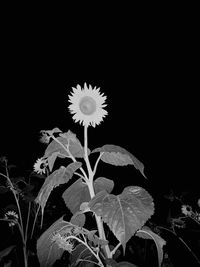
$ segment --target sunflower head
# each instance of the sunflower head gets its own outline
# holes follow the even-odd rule
[[[12,227],[10,226],[14,226],[16,225],[19,218],[17,213],[15,211],[11,210],[10,210],[6,212],[4,216],[4,218],[8,220],[13,220],[9,222],[9,226]]]
[[[79,84],[76,88],[72,88],[73,92],[69,96],[69,100],[70,104],[69,109],[70,113],[73,114],[73,118],[75,122],[79,122],[81,124],[85,126],[89,126],[90,125],[94,127],[100,123],[107,114],[107,111],[103,109],[106,105],[105,103],[106,97],[101,94],[100,95],[99,88],[94,87],[93,89],[91,85],[90,84],[88,88],[86,82],[83,89]]]

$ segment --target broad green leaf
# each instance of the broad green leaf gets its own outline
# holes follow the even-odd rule
[[[0,252],[0,261],[5,257],[10,254],[10,253],[13,249],[15,246],[16,245],[11,245],[13,246],[10,246],[1,251]]]
[[[53,189],[61,184],[67,183],[72,177],[74,172],[79,168],[80,168],[81,164],[80,162],[75,162],[70,164],[69,164],[66,168],[62,166],[57,170],[56,170],[46,178],[46,179],[38,194],[37,199],[36,197],[35,202],[39,204],[41,208],[42,212],[42,217],[43,219],[44,210],[45,206],[50,194]]]
[[[99,148],[94,149],[91,153],[102,152],[103,152],[102,157],[101,155],[101,160],[107,163],[118,166],[134,165],[134,167],[140,171],[142,175],[146,178],[145,174],[144,173],[144,167],[143,163],[138,160],[138,159],[125,149],[119,146],[108,144],[110,145],[105,145]]]
[[[85,235],[87,239],[89,232],[88,230],[73,224],[69,222],[64,221],[62,216],[60,219],[59,219],[44,232],[40,237],[37,242],[37,251],[38,257],[40,264],[40,266],[52,266],[56,260],[60,258],[65,250],[69,252],[69,253],[73,253],[78,251],[77,248],[79,245],[74,249],[74,245],[76,245],[79,238],[81,234],[81,236]],[[71,243],[72,247],[67,247],[67,242]],[[76,239],[74,243],[73,241],[74,241],[73,237],[77,238]],[[79,254],[77,260],[81,257]],[[67,241],[66,240],[67,237],[70,237]],[[83,250],[81,250],[81,253],[83,253]],[[84,246],[85,250],[86,246]]]
[[[61,229],[69,227],[69,232],[71,229],[71,225],[70,223],[63,220],[63,217],[62,217],[59,219],[46,230],[40,237],[37,241],[37,254],[40,264],[40,266],[52,266],[54,262],[58,259],[60,259],[64,251],[64,250],[58,247],[58,244],[52,240],[52,235]]]
[[[76,213],[72,216],[72,217],[70,221],[71,223],[80,227],[83,227],[85,223],[86,219],[85,214],[83,214],[78,212]]]
[[[159,266],[161,267],[161,266],[163,259],[163,247],[166,243],[167,242],[158,235],[152,231],[151,230],[151,229],[145,226],[144,227],[136,232],[136,235],[139,237],[146,239],[153,239],[154,243],[155,242],[157,249],[158,254],[158,258]]]
[[[90,210],[94,212],[99,216],[102,216],[103,221],[108,224],[110,229],[123,246],[124,250],[127,242],[135,233],[138,230],[142,227],[149,218],[153,215],[154,211],[154,204],[152,198],[146,190],[140,187],[136,186],[130,186],[125,188],[121,194],[116,196],[111,194],[108,194],[105,190],[98,193],[89,203]]]
[[[91,199],[88,187],[82,180],[81,178],[76,181],[69,187],[65,190],[62,196],[63,199],[66,205],[70,210],[73,214],[80,210],[80,205],[84,202],[89,202]],[[103,177],[98,177],[94,182],[94,189],[95,193],[97,193],[103,190],[105,190],[109,193],[111,192],[114,186],[114,182],[113,181]]]
[[[82,179],[81,178],[76,181],[69,187],[65,190],[62,196],[63,199],[66,205],[70,210],[73,214],[74,214],[80,210],[80,206],[82,202],[87,202],[91,199],[87,185],[83,182],[82,183]]]
[[[90,211],[89,206],[88,208],[88,203],[90,202],[82,202],[82,204],[80,206],[80,211],[83,213]]]
[[[60,157],[68,157],[70,156],[68,152],[67,153],[67,148],[69,148],[70,153],[75,157],[79,158],[83,158],[84,156],[84,150],[80,142],[76,136],[75,134],[74,134],[70,131],[66,132],[68,133],[63,133],[58,137],[57,138],[58,142],[54,140],[49,144],[45,152],[44,157],[50,157],[53,153],[57,152],[58,153],[57,156]],[[61,144],[59,144],[60,141]]]

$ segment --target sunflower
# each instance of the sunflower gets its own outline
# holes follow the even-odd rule
[[[69,109],[70,113],[73,114],[73,118],[75,122],[78,122],[84,126],[88,126],[90,125],[94,127],[100,124],[100,123],[107,114],[107,111],[103,109],[106,106],[105,101],[107,97],[100,93],[99,90],[101,89],[94,87],[93,89],[91,85],[90,84],[88,88],[86,82],[83,89],[79,84],[76,88],[72,87],[73,91],[69,96],[69,100],[70,104]]]
[[[48,165],[47,160],[43,158],[39,158],[36,162],[33,167],[35,172],[39,174],[41,174],[45,173],[47,165]]]
[[[191,216],[192,214],[192,208],[188,205],[182,205],[181,210],[183,214],[187,216]]]
[[[9,222],[9,226],[13,226],[16,225],[19,218],[17,213],[14,211],[9,210],[9,211],[6,212],[4,218],[8,220],[13,220]]]

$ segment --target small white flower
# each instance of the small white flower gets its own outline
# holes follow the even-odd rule
[[[4,218],[10,220],[14,220],[12,221],[9,222],[9,226],[13,226],[17,224],[19,218],[17,213],[15,211],[11,210],[9,212],[8,210],[5,214]]]
[[[59,233],[57,233],[55,234],[51,237],[51,241],[56,243],[58,246],[58,247],[63,249],[64,250],[68,251],[70,253],[72,252],[74,247],[72,243],[71,244],[70,240],[65,240],[68,238],[63,236]]]
[[[102,94],[100,94],[99,89],[100,88],[93,88],[90,84],[88,88],[86,82],[83,89],[79,84],[76,88],[72,88],[73,90],[72,95],[69,96],[69,102],[71,103],[69,107],[70,113],[74,114],[73,118],[75,122],[78,122],[84,126],[88,126],[90,125],[94,127],[100,123],[107,114],[107,111],[102,108],[106,106],[105,101],[107,97]]]
[[[40,174],[45,173],[46,168],[48,164],[47,161],[47,159],[41,158],[39,158],[36,162],[33,167],[34,171]]]
[[[187,216],[191,216],[192,214],[192,208],[188,205],[182,205],[181,210],[183,214]]]

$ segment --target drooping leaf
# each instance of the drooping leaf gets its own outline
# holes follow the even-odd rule
[[[146,190],[140,187],[136,186],[130,186],[125,188],[121,194],[116,196],[111,194],[108,194],[105,190],[98,193],[89,203],[90,210],[94,212],[99,216],[102,216],[103,221],[108,224],[110,229],[123,246],[124,250],[127,242],[135,233],[138,230],[142,227],[149,218],[153,215],[154,211],[154,206],[152,198]]]
[[[11,245],[13,246],[10,246],[1,251],[0,252],[0,261],[5,257],[10,254],[10,253],[13,249],[15,246],[16,245]]]
[[[68,147],[70,152],[74,157],[79,158],[83,158],[84,156],[84,150],[80,142],[76,136],[75,134],[74,134],[70,131],[66,132],[68,133],[61,133],[59,137],[57,137],[58,142],[54,140],[49,144],[45,152],[44,157],[50,157],[53,153],[57,152],[57,156],[60,157],[70,157],[69,152],[68,154],[67,149]],[[88,152],[89,154],[89,149]]]
[[[63,132],[58,128],[56,127],[51,130],[43,130],[40,132],[45,132],[49,134],[49,135],[53,135],[54,133],[58,133]]]
[[[53,233],[54,233],[64,227],[69,227],[70,230],[71,225],[67,222],[63,220],[63,217],[62,217],[59,219],[46,230],[40,237],[37,241],[37,254],[40,264],[40,266],[52,266],[54,262],[58,259],[60,259],[64,251],[63,249],[59,248],[55,241],[54,243],[51,238],[52,238]]]
[[[142,162],[141,162],[133,155],[125,149],[119,146],[108,144],[110,145],[105,145],[99,148],[94,149],[91,153],[102,152],[103,152],[102,157],[101,155],[101,160],[107,163],[118,166],[134,165],[134,167],[140,171],[142,175],[146,178],[145,174],[144,173],[144,166]]]
[[[51,154],[48,158],[48,164],[50,172],[52,171],[55,161],[59,154],[59,152],[55,152]]]
[[[91,199],[88,187],[82,180],[81,178],[76,181],[69,187],[65,190],[62,196],[63,199],[66,205],[70,210],[73,214],[80,210],[80,205],[84,202],[89,202]],[[94,182],[94,189],[95,193],[97,193],[103,190],[105,190],[109,193],[111,192],[114,186],[114,182],[113,181],[103,177],[98,177]]]
[[[51,174],[47,177],[42,187],[39,192],[37,197],[35,200],[35,202],[39,204],[41,208],[42,212],[42,217],[43,219],[44,210],[45,206],[50,194],[53,189],[61,184],[67,183],[72,177],[74,172],[79,168],[80,168],[81,164],[80,162],[76,162],[69,164],[66,168],[62,166],[57,170],[56,170]]]
[[[161,266],[163,259],[163,247],[166,243],[167,242],[158,235],[152,231],[151,230],[151,229],[145,226],[144,227],[136,232],[136,235],[139,237],[146,239],[153,239],[154,243],[155,242],[157,249],[158,254],[158,258],[159,266],[161,267]]]

